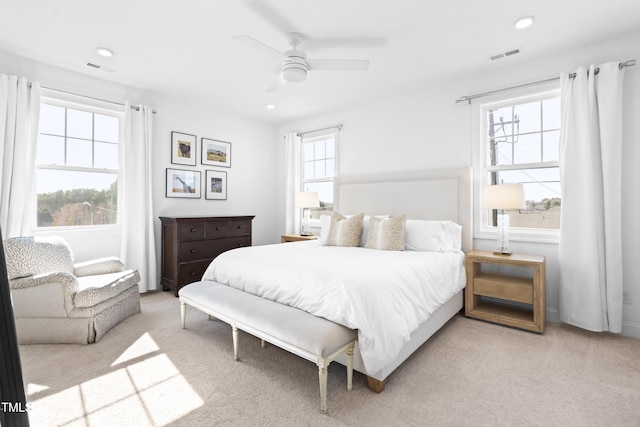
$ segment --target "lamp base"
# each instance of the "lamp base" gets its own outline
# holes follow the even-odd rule
[[[497,255],[508,256],[512,255],[513,252],[509,250],[500,250],[498,249],[492,252],[494,253],[492,254]]]

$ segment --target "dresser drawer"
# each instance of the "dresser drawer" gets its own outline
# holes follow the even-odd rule
[[[205,222],[195,222],[193,223],[186,223],[178,224],[177,232],[179,241],[189,241],[200,240],[204,239],[205,235]]]
[[[208,259],[204,260],[182,263],[179,265],[177,278],[178,282],[178,287],[184,286],[186,284],[201,280],[204,273],[212,260]]]
[[[213,240],[214,241],[204,240],[194,241],[184,242],[180,245],[179,256],[180,262],[187,262],[205,259],[211,259],[218,255],[221,251],[219,247],[220,246],[220,242]]]
[[[234,221],[229,221],[229,236],[236,236],[251,235],[251,220],[236,220]]]
[[[224,238],[229,236],[229,221],[211,221],[206,223],[206,239],[213,239]]]

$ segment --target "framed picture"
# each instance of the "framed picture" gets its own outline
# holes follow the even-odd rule
[[[205,199],[212,200],[227,200],[227,173],[223,171],[205,170]]]
[[[171,163],[175,164],[191,166],[196,166],[197,136],[173,131],[171,133]]]
[[[201,164],[206,165],[225,167],[231,167],[231,143],[205,138],[201,138],[202,145],[201,150]]]
[[[166,197],[183,198],[201,198],[201,171],[185,170],[166,168]]]

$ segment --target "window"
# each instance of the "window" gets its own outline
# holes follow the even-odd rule
[[[37,227],[86,226],[113,224],[118,223],[118,144],[121,116],[119,112],[111,112],[85,105],[73,104],[53,99],[43,98],[40,109],[40,117],[36,156]]]
[[[561,120],[559,93],[555,91],[506,102],[481,105],[483,133],[482,142],[483,168],[483,185],[518,183],[523,183],[527,209],[509,211],[511,228],[520,228],[523,233],[528,229],[534,233],[543,230],[557,230],[560,226],[561,197],[559,163],[559,144]],[[496,227],[496,211],[490,212],[482,211],[482,227]]]
[[[309,137],[303,136],[302,141],[302,187],[303,191],[308,191],[319,192],[320,208],[311,211],[311,216],[312,220],[319,219],[320,215],[329,212],[333,210],[333,180],[336,175],[337,167],[337,131]]]

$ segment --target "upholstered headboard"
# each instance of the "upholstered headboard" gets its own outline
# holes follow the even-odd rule
[[[470,251],[473,245],[472,218],[472,168],[460,168],[458,169],[437,169],[353,176],[342,176],[335,179],[334,196],[334,210],[344,214],[356,214],[362,212],[373,215],[380,214],[398,215],[404,213],[411,219],[450,220],[462,225],[462,246],[464,251]]]

